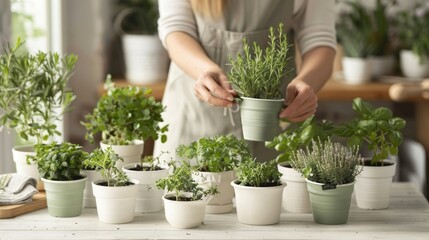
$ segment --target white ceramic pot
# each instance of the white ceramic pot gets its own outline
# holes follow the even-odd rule
[[[211,172],[199,172],[198,175],[194,175],[194,180],[203,186],[207,187],[212,186],[216,186],[219,193],[211,197],[207,204],[206,209],[206,213],[217,213],[215,214],[223,213],[227,213],[233,211],[233,204],[234,190],[230,183],[235,179],[235,171],[228,171],[224,172],[217,173]]]
[[[205,216],[206,206],[206,200],[190,201],[179,201],[171,200],[168,198],[174,197],[171,193],[163,196],[164,205],[165,211],[165,216],[169,224],[174,227],[179,228],[185,229],[194,228],[200,226],[204,220]]]
[[[404,76],[411,78],[416,78],[414,79],[419,80],[423,78],[429,77],[429,57],[424,57],[421,62],[420,59],[417,54],[414,53],[410,50],[402,50],[400,53],[400,64],[401,70]]]
[[[124,161],[119,161],[115,164],[118,169],[122,169],[123,166],[132,163],[139,163],[141,159],[143,152],[144,148],[144,142],[140,140],[134,140],[132,145],[111,145],[100,142],[100,146],[103,151],[109,147],[111,147],[115,153],[122,157]]]
[[[290,212],[301,213],[311,213],[311,207],[308,190],[307,189],[307,183],[304,177],[299,172],[294,169],[287,163],[280,163],[278,166],[278,172],[282,173],[281,180],[287,184],[283,191],[282,204],[283,209]]]
[[[278,223],[280,220],[283,188],[286,186],[283,182],[281,186],[267,187],[251,187],[238,185],[234,180],[231,184],[234,188],[238,221],[245,224],[254,225],[269,225]]]
[[[371,66],[371,76],[376,79],[382,77],[380,76],[385,76],[390,75],[394,72],[395,59],[393,55],[388,55],[386,56],[371,56],[369,59]]]
[[[159,166],[163,170],[149,171],[142,171],[132,170],[136,164],[128,164],[123,166],[122,170],[125,172],[130,179],[135,179],[139,181],[138,191],[137,195],[135,212],[157,212],[163,209],[162,196],[164,195],[164,191],[157,188],[156,185],[156,181],[167,176],[168,176],[168,167],[163,166]]]
[[[344,77],[345,82],[349,84],[360,84],[368,82],[371,80],[371,76],[372,72],[371,63],[368,59],[362,58],[357,58],[343,57],[342,62],[343,71]]]
[[[26,175],[31,177],[37,180],[37,189],[40,190],[44,190],[44,187],[43,182],[40,177],[37,166],[37,163],[33,162],[30,162],[30,164],[27,164],[27,156],[34,156],[37,154],[36,153],[33,146],[18,146],[20,147],[15,147],[12,149],[13,159],[16,165],[16,170],[18,174]]]
[[[92,186],[92,182],[102,179],[102,176],[100,172],[95,170],[83,170],[83,172],[87,177],[87,179],[84,192],[83,201],[83,206],[86,208],[96,208],[96,202],[95,198],[93,194]]]
[[[97,210],[98,216],[100,222],[109,223],[115,223],[117,224],[130,222],[134,220],[135,210],[135,206],[138,187],[139,182],[136,180],[131,180],[129,181],[135,184],[131,185],[118,187],[110,187],[99,185],[98,184],[106,181],[104,180],[97,180],[92,183],[93,192],[96,199]]]
[[[388,208],[389,204],[390,194],[390,190],[394,173],[395,175],[396,164],[394,161],[388,160],[384,160],[384,162],[391,165],[379,166],[364,166],[362,171],[356,178],[355,189],[355,195],[358,207],[364,209],[383,209]]]

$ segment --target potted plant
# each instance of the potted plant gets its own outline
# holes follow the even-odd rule
[[[213,196],[207,204],[206,211],[208,213],[225,213],[233,211],[233,204],[234,190],[230,184],[235,178],[235,168],[243,161],[249,160],[251,157],[250,152],[244,140],[237,139],[234,135],[230,134],[226,136],[221,135],[219,136],[202,138],[187,145],[182,145],[177,148],[177,155],[188,160],[193,160],[198,173],[194,178],[199,184],[214,186],[218,189],[219,194]]]
[[[332,143],[330,139],[324,142],[320,141],[313,141],[311,151],[308,147],[306,150],[301,149],[296,152],[291,160],[294,167],[306,177],[307,185],[309,191],[314,221],[321,224],[342,224],[347,223],[355,178],[361,170],[358,166],[363,160],[358,152],[358,148],[351,149],[338,143]]]
[[[157,212],[163,209],[162,201],[162,197],[165,191],[156,188],[156,182],[160,179],[168,176],[168,166],[162,165],[160,161],[159,157],[147,156],[142,159],[140,163],[133,163],[124,165],[122,169],[129,178],[138,180],[140,182],[139,187],[138,193],[136,201],[136,212]]]
[[[90,168],[90,167],[84,165],[83,169],[82,170],[84,174],[87,178],[86,185],[84,190],[83,201],[83,207],[86,208],[96,208],[96,201],[93,193],[92,186],[92,182],[99,180],[103,178],[100,171],[98,171],[94,168]]]
[[[126,175],[116,167],[116,162],[122,160],[110,147],[104,150],[96,149],[90,154],[84,162],[85,167],[94,168],[101,173],[103,179],[92,182],[92,188],[96,201],[98,217],[100,222],[109,223],[126,223],[134,220],[136,199],[138,188],[138,181],[128,179]]]
[[[206,204],[207,202],[206,196],[217,194],[217,188],[213,186],[203,188],[191,177],[195,174],[197,174],[189,164],[185,162],[180,165],[173,161],[170,164],[173,170],[171,175],[168,176],[157,181],[156,185],[159,189],[166,190],[167,194],[162,197],[164,202],[165,216],[169,224],[174,227],[187,229],[188,228],[194,228],[199,226],[204,221]]]
[[[122,36],[122,44],[124,55],[126,74],[126,78],[130,83],[137,84],[147,84],[166,80],[168,71],[169,61],[168,54],[162,45],[157,33],[157,22],[159,17],[157,0],[118,0],[117,4],[120,9],[119,13],[115,16],[114,27],[116,32]]]
[[[254,225],[266,225],[275,224],[280,221],[282,198],[282,194],[285,184],[280,181],[281,174],[277,169],[277,165],[275,161],[271,161],[262,163],[254,160],[250,160],[241,163],[236,170],[237,172],[237,180],[231,182],[231,184],[234,188],[236,199],[235,197],[238,221],[245,224]]]
[[[244,38],[243,43],[244,53],[239,53],[236,58],[228,57],[231,64],[231,69],[228,74],[228,78],[238,93],[240,98],[240,110],[244,139],[255,141],[267,141],[272,139],[279,132],[278,115],[282,108],[284,103],[283,95],[280,88],[285,81],[286,68],[289,58],[287,54],[289,47],[287,40],[287,36],[283,31],[283,24],[279,24],[276,32],[272,26],[270,30],[268,46],[264,50],[256,43],[248,43]]]
[[[60,56],[58,53],[49,53],[39,52],[35,54],[25,53],[19,52],[24,43],[19,38],[15,46],[5,48],[5,54],[0,55],[0,125],[16,130],[20,138],[26,141],[35,139],[37,144],[40,144],[47,141],[54,136],[61,135],[57,127],[58,122],[62,117],[75,97],[67,85],[72,73],[77,57],[73,55]],[[27,156],[35,154],[33,145],[16,147],[12,150],[16,168],[18,173],[30,176],[40,180],[36,164],[27,162]],[[38,181],[38,189],[42,189],[42,182]]]
[[[394,117],[390,109],[383,107],[374,108],[370,103],[366,102],[359,98],[353,100],[353,109],[356,113],[356,117],[344,124],[337,126],[334,131],[336,135],[347,138],[348,144],[351,146],[357,145],[361,148],[366,147],[371,153],[371,157],[365,160],[362,172],[356,179],[355,190],[356,198],[358,207],[366,209],[382,209],[387,208],[389,204],[390,190],[392,179],[395,173],[396,163],[386,159],[389,155],[396,155],[398,152],[398,147],[402,142],[403,139],[401,131],[405,126],[405,120],[398,117]]]
[[[294,169],[291,163],[291,158],[296,151],[311,146],[311,141],[319,139],[323,141],[332,135],[334,127],[333,123],[325,120],[319,121],[318,122],[314,116],[305,120],[304,122],[293,125],[288,128],[281,134],[276,137],[270,142],[266,142],[266,146],[269,148],[274,148],[280,153],[277,158],[278,166],[278,171],[282,173],[281,180],[286,183],[286,187],[284,188],[282,200],[282,205],[284,209],[290,212],[305,213],[311,213],[311,208],[309,194],[307,188],[307,184],[305,179],[300,172]]]
[[[429,76],[429,6],[425,5],[418,5],[411,11],[407,10],[399,13],[397,21],[398,29],[402,47],[400,54],[400,65],[402,72],[406,77],[415,78],[418,80]]]
[[[38,170],[42,179],[46,193],[48,211],[51,216],[58,217],[72,217],[80,215],[81,213],[83,198],[83,192],[85,187],[86,177],[80,173],[87,153],[81,150],[81,147],[77,145],[65,142],[60,144],[55,142],[50,144],[39,144],[35,145],[36,156],[30,156],[30,159],[37,163]]]
[[[151,138],[155,140],[161,137],[161,142],[165,142],[167,138],[165,134],[168,128],[167,125],[160,128],[159,124],[163,121],[161,114],[165,109],[161,103],[156,101],[152,96],[147,96],[151,93],[151,89],[147,89],[143,87],[131,86],[120,88],[116,88],[108,75],[106,83],[107,94],[101,97],[98,102],[92,113],[85,116],[86,122],[82,122],[87,131],[85,138],[91,142],[94,142],[94,135],[101,132],[101,140],[100,145],[103,150],[110,146],[124,161],[118,164],[117,168],[122,169],[123,164],[136,163],[140,162],[143,149],[144,140]]]

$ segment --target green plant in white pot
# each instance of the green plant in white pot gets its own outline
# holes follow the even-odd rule
[[[163,197],[165,213],[165,216],[169,224],[175,227],[187,229],[188,228],[194,228],[200,226],[204,220],[206,211],[207,197],[218,193],[215,186],[202,187],[194,180],[193,175],[198,174],[186,161],[180,164],[174,161],[169,163],[173,170],[170,175],[157,181],[156,185],[160,189],[168,191]]]
[[[122,159],[109,147],[104,150],[98,149],[94,150],[87,158],[84,163],[86,167],[94,169],[101,172],[103,179],[94,181],[92,183],[92,190],[96,199],[96,203],[98,216],[100,222],[109,223],[126,223],[134,220],[135,212],[135,205],[139,181],[132,179],[130,180],[123,172],[116,167],[118,161],[122,161]]]
[[[236,170],[237,172],[237,180],[231,182],[235,192],[235,197],[238,221],[245,224],[254,225],[266,225],[275,224],[280,221],[282,198],[282,194],[285,184],[281,182],[280,178],[282,174],[277,170],[277,164],[273,159],[273,161],[261,163],[254,160],[250,160],[241,163]]]
[[[78,57],[72,55],[60,56],[60,54],[39,52],[35,54],[25,53],[19,52],[24,44],[19,39],[14,47],[5,47],[5,54],[0,56],[0,125],[15,130],[22,139],[27,141],[35,139],[37,144],[51,140],[52,137],[61,135],[57,126],[58,122],[62,117],[75,97],[67,85]],[[39,178],[36,164],[29,164],[27,161],[27,155],[35,155],[33,146],[26,146],[16,147],[12,150],[14,159],[18,173],[28,175],[38,180]],[[42,189],[40,180],[37,188]]]
[[[193,177],[197,182],[204,185],[216,186],[220,194],[213,196],[207,204],[206,211],[208,213],[225,213],[233,211],[233,204],[234,190],[230,184],[235,178],[235,169],[241,162],[251,159],[251,155],[249,150],[245,141],[237,138],[234,135],[230,134],[226,136],[221,135],[219,136],[202,138],[187,145],[182,145],[177,148],[177,155],[191,161],[194,160],[193,164],[199,173]]]
[[[332,143],[329,138],[327,141],[313,141],[311,149],[310,148],[298,150],[291,160],[294,168],[303,174],[306,179],[311,202],[314,221],[321,224],[342,224],[347,223],[355,178],[361,170],[359,166],[363,159],[358,152],[358,148],[351,149],[338,143]]]
[[[243,135],[245,140],[262,141],[266,141],[270,140],[280,132],[278,115],[284,105],[284,101],[281,87],[285,84],[286,67],[289,59],[287,54],[289,47],[287,40],[287,35],[283,31],[283,24],[280,24],[276,31],[272,26],[270,29],[268,48],[263,49],[257,43],[249,44],[244,38],[243,43],[243,48],[244,52],[237,55],[235,59],[230,56],[231,69],[228,74],[228,78],[237,92],[240,98],[241,119],[243,128]]]
[[[83,193],[86,181],[86,176],[82,175],[81,171],[83,167],[83,163],[87,156],[86,152],[82,151],[81,146],[65,142],[60,144],[55,142],[50,144],[39,144],[35,145],[36,155],[29,158],[36,162],[41,177],[45,188],[47,200],[48,211],[51,216],[60,217],[72,217],[80,215],[81,213],[83,198]]]
[[[130,86],[122,88],[116,88],[110,80],[109,75],[106,83],[107,93],[101,97],[98,102],[92,113],[85,117],[87,121],[82,123],[87,130],[86,139],[93,143],[94,139],[94,135],[101,132],[101,140],[100,145],[103,150],[111,146],[115,152],[125,160],[117,165],[120,170],[124,164],[135,163],[140,162],[143,151],[144,140],[151,138],[156,141],[160,136],[162,143],[168,139],[164,133],[169,129],[167,125],[161,127],[160,124],[163,120],[161,114],[164,110],[162,103],[155,100],[153,96],[149,96],[152,90],[142,87]]]

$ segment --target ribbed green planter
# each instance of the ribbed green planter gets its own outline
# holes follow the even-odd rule
[[[241,122],[242,122],[243,134],[244,139],[248,140],[257,141],[269,141],[279,134],[279,118],[278,116],[283,106],[284,99],[277,100],[265,99],[261,99],[242,97],[242,100],[240,104]]]
[[[87,177],[78,180],[68,181],[54,181],[41,178],[44,183],[46,194],[47,199],[48,211],[51,216],[58,217],[73,217],[77,216],[81,214],[83,199],[83,193],[85,186]]]
[[[310,201],[311,203],[314,221],[317,223],[331,225],[343,224],[347,223],[350,207],[351,200],[351,196],[353,192],[354,182],[349,184],[339,185],[334,189],[330,189],[324,190],[322,188],[323,184],[310,181],[311,180],[306,179],[307,183],[307,187],[310,194]]]

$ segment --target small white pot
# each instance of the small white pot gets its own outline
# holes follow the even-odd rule
[[[349,84],[360,84],[368,82],[371,80],[371,76],[372,72],[371,63],[368,59],[362,58],[357,58],[343,57],[342,62],[344,77],[345,82]]]
[[[395,59],[393,55],[389,55],[385,56],[371,56],[369,59],[371,66],[372,73],[371,74],[372,78],[376,79],[381,77],[382,76],[390,75],[394,72]]]
[[[207,204],[206,213],[213,213],[218,214],[231,212],[233,209],[233,204],[234,190],[230,183],[235,179],[235,171],[228,171],[224,172],[217,173],[211,172],[200,172],[196,175],[193,176],[194,180],[203,186],[207,187],[212,186],[216,186],[219,193],[211,197]]]
[[[132,170],[136,164],[128,164],[123,166],[122,170],[125,172],[130,179],[135,179],[139,181],[138,191],[137,195],[135,212],[157,212],[163,209],[162,198],[164,191],[157,188],[156,185],[156,181],[167,176],[168,176],[168,167],[158,166],[163,170],[149,171],[142,171]]]
[[[400,53],[400,64],[401,70],[404,76],[412,78],[414,78],[417,80],[424,78],[429,77],[429,57],[424,57],[422,63],[420,60],[417,54],[414,53],[410,50],[402,50]]]
[[[287,184],[283,191],[282,204],[283,209],[290,212],[301,213],[311,213],[312,210],[309,197],[309,193],[307,189],[307,183],[304,177],[297,171],[291,167],[290,167],[288,163],[280,163],[278,166],[278,172],[282,173],[281,180]]]
[[[117,224],[130,222],[134,220],[135,212],[135,206],[138,187],[139,182],[136,180],[131,180],[129,181],[135,184],[131,185],[118,187],[110,187],[99,185],[98,184],[106,181],[104,180],[97,180],[92,183],[93,192],[96,199],[97,210],[98,216],[100,222],[109,223],[115,223]]]
[[[204,220],[205,216],[206,206],[206,200],[190,201],[180,201],[170,200],[169,197],[175,197],[171,194],[167,194],[163,196],[165,212],[165,216],[169,224],[174,227],[179,228],[185,229],[194,228],[200,226]]]
[[[13,159],[16,165],[16,170],[18,174],[26,175],[31,177],[37,180],[37,189],[40,190],[44,190],[44,187],[43,182],[40,177],[37,166],[37,163],[33,162],[30,162],[30,164],[27,164],[27,156],[35,156],[36,154],[35,149],[34,151],[34,146],[18,146],[20,147],[15,147],[12,149]]]
[[[364,166],[362,171],[356,178],[355,189],[355,195],[358,207],[364,209],[383,209],[388,208],[389,204],[390,194],[390,190],[394,173],[395,175],[396,164],[394,161],[388,160],[384,160],[384,164],[385,163],[391,164],[387,166]]]
[[[93,194],[92,186],[92,182],[103,179],[102,178],[102,176],[100,172],[95,170],[83,170],[83,172],[87,177],[87,179],[84,192],[83,201],[83,206],[86,208],[96,208],[96,202],[95,198]]]
[[[115,153],[122,157],[124,161],[119,161],[115,164],[118,169],[122,169],[123,166],[132,163],[139,163],[141,159],[143,152],[144,142],[140,140],[134,140],[132,145],[111,145],[100,142],[100,146],[102,150],[106,150],[109,147],[111,147]]]
[[[286,186],[283,182],[281,186],[267,187],[251,187],[238,185],[235,180],[230,183],[234,188],[236,199],[236,204],[238,221],[245,224],[254,225],[269,225],[278,223],[280,220],[283,188]]]

